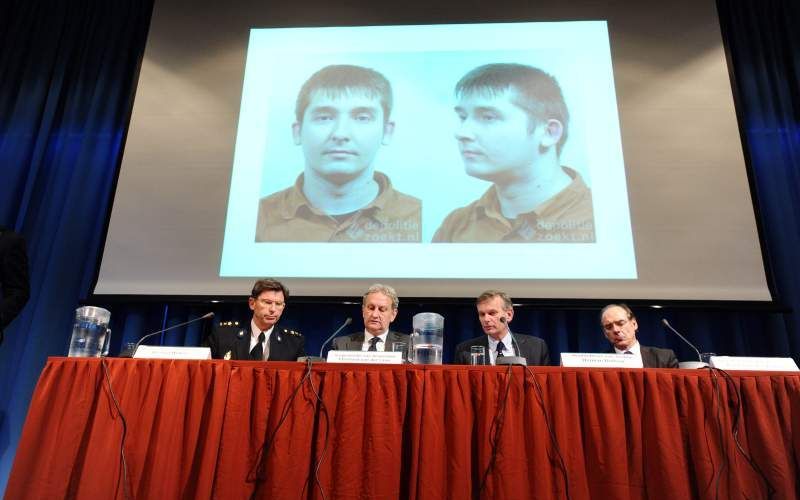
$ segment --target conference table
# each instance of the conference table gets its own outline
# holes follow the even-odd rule
[[[6,491],[6,498],[220,498],[306,498],[412,499],[525,498],[614,499],[739,498],[797,498],[800,493],[800,373],[662,369],[596,369],[545,367],[440,366],[228,361],[50,358],[43,370],[31,402]]]

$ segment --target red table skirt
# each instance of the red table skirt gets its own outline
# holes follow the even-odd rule
[[[797,498],[800,494],[798,456],[800,449],[800,374],[737,372],[729,378],[703,370],[521,368],[448,366],[386,366],[315,364],[307,377],[305,364],[276,362],[105,359],[109,381],[99,359],[50,358],[34,393],[7,487],[6,498],[127,498],[155,499],[190,498],[243,499],[255,492],[257,498],[363,498],[376,499],[561,498],[590,499],[765,498],[772,487],[776,498]],[[124,447],[127,475],[119,458],[124,426],[112,399],[109,382],[128,427]],[[262,457],[264,441],[274,434],[274,440]]]

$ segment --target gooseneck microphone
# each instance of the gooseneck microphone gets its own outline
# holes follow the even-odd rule
[[[495,365],[512,365],[527,366],[527,361],[525,357],[521,356],[521,352],[519,345],[508,327],[507,319],[505,316],[501,316],[499,320],[506,328],[507,334],[511,336],[512,346],[514,347],[516,356],[504,356],[496,358]]]
[[[171,326],[170,327],[153,332],[146,335],[141,338],[130,351],[127,351],[120,354],[119,357],[134,357],[140,345],[147,339],[155,335],[196,322],[201,320],[214,318],[214,312],[210,312],[200,317],[195,318],[188,321]]]
[[[702,359],[700,352],[697,347],[688,340],[680,333],[670,325],[666,319],[662,318],[662,323],[667,329],[675,334],[694,350],[697,353],[698,359],[701,363],[704,363]]]
[[[352,318],[348,317],[338,329],[334,331],[334,333],[326,339],[323,343],[321,347],[319,356],[322,357],[323,352],[326,345],[347,326],[352,323]]]
[[[347,326],[352,323],[352,318],[348,317],[323,343],[321,347],[319,356],[306,356],[298,357],[297,361],[305,362],[309,361],[314,362],[324,362],[325,360],[322,356],[326,345],[340,333]]]

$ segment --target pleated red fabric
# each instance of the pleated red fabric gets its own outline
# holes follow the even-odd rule
[[[51,358],[43,371],[32,400],[6,492],[6,498],[127,498],[159,498],[247,498],[252,494],[264,499],[331,498],[364,499],[566,498],[585,499],[765,498],[770,484],[778,498],[795,498],[800,490],[800,374],[736,372],[726,379],[720,372],[646,369],[576,369],[541,367],[392,366],[316,364],[309,370],[305,364],[274,362]],[[128,477],[124,478],[120,452],[123,424],[110,395],[113,389],[127,423],[125,449]],[[101,363],[108,368],[110,385]]]

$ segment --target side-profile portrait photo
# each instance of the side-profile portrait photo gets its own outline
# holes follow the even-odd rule
[[[455,135],[466,175],[492,183],[480,198],[449,213],[434,235],[433,242],[528,242],[591,243],[595,241],[594,220],[591,191],[577,170],[561,164],[561,151],[568,137],[569,114],[560,86],[554,77],[535,67],[520,64],[498,63],[480,66],[465,74],[455,86],[456,102],[455,111],[459,120]]]
[[[419,242],[421,238],[421,200],[395,190],[389,177],[376,169],[376,160],[382,147],[391,142],[395,126],[392,117],[393,96],[391,84],[381,73],[369,68],[353,65],[329,65],[314,73],[303,85],[296,100],[295,120],[291,127],[294,144],[302,149],[305,165],[293,185],[262,198],[259,203],[255,241],[260,242],[272,241],[295,242]]]

